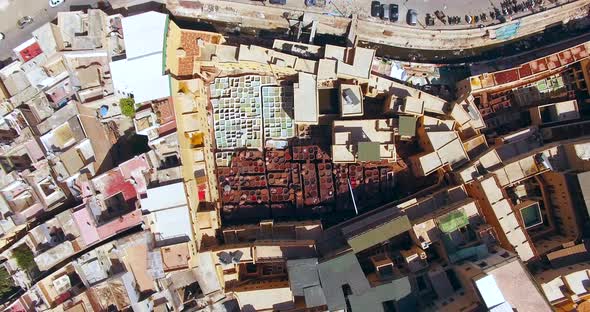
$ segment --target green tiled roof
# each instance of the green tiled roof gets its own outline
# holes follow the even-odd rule
[[[465,213],[461,210],[455,210],[444,215],[438,218],[439,228],[442,232],[447,233],[453,232],[455,230],[468,224],[468,219]]]
[[[388,240],[404,232],[408,231],[411,227],[410,221],[407,216],[403,215],[373,228],[358,235],[351,237],[347,241],[355,253],[359,252],[376,245]]]
[[[411,137],[415,136],[416,130],[416,118],[412,116],[400,116],[399,121],[399,132],[400,136]]]
[[[379,161],[380,159],[380,153],[379,149],[380,143],[376,142],[359,142],[358,145],[358,160],[361,161]]]

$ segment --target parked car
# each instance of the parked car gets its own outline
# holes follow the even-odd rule
[[[434,12],[435,16],[445,24],[447,23],[447,20],[445,20],[446,15],[441,11],[438,10]],[[450,22],[451,17],[449,15],[449,24]]]
[[[415,26],[417,23],[417,12],[413,9],[409,9],[407,13],[407,23],[412,26]]]
[[[398,21],[399,17],[399,6],[396,4],[390,4],[389,7],[390,5],[389,11],[390,15],[389,17],[390,21],[394,22]]]
[[[286,0],[269,0],[269,3],[272,4],[284,5],[286,4]]]
[[[390,9],[389,5],[385,4],[384,4],[382,5],[381,6],[381,10],[380,15],[381,19],[386,20],[388,20],[390,16]]]
[[[326,0],[305,0],[305,5],[307,6],[324,7],[326,4]]]
[[[64,0],[49,0],[49,6],[52,7],[56,7],[64,3],[66,1]]]
[[[374,17],[380,17],[381,13],[381,5],[379,1],[372,1],[371,4],[371,16]]]
[[[471,24],[473,22],[473,18],[469,15],[465,15],[465,22],[469,24]]]
[[[0,33],[0,41],[4,40],[5,38],[5,34],[1,32]]]
[[[21,29],[25,27],[27,25],[33,22],[34,21],[32,17],[30,16],[25,16],[21,18],[17,21],[17,26]]]

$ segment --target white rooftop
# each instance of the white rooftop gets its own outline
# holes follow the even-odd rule
[[[192,234],[189,211],[188,210],[188,206],[184,205],[184,206],[163,210],[156,211],[154,214],[154,225],[152,229],[153,233],[161,235],[157,238],[161,240],[183,236],[192,239]]]
[[[190,238],[192,237],[192,232],[188,204],[183,182],[147,189],[145,198],[140,198],[141,208],[144,211],[149,211],[152,222],[152,231],[160,235],[157,239],[162,240],[170,238],[184,236]]]
[[[87,263],[80,264],[80,267],[84,274],[88,282],[91,284],[101,281],[109,277],[107,273],[100,264],[98,259],[94,259]]]
[[[136,103],[140,103],[152,100],[168,97],[171,95],[169,78],[168,75],[162,75],[162,66],[163,64],[162,53],[157,53],[133,59],[124,59],[110,63],[113,84],[119,95],[124,97],[133,94]]]
[[[142,210],[152,212],[164,209],[187,205],[187,198],[185,192],[183,183],[178,183],[147,189],[146,198],[141,198],[140,201]]]
[[[13,49],[13,51],[16,55],[17,54],[24,49],[28,47],[37,42],[35,39],[36,38],[30,38],[19,45]]]
[[[549,281],[551,282],[541,284],[542,289],[546,296],[549,301],[551,302],[565,298],[565,296],[563,292],[563,289],[565,289],[565,285],[563,281],[561,276]]]
[[[590,281],[588,275],[587,270],[581,270],[564,276],[564,279],[567,284],[569,289],[574,293],[579,296],[584,295],[588,293],[586,286]]]
[[[294,85],[294,117],[296,123],[313,124],[318,124],[319,110],[317,92],[317,84],[315,75],[300,72],[298,76],[298,83]]]
[[[485,303],[488,308],[492,308],[501,304],[506,301],[493,276],[488,275],[476,281],[474,281]]]
[[[120,97],[126,97],[132,94],[136,103],[140,103],[171,96],[169,77],[163,74],[163,52],[168,19],[166,14],[154,12],[148,12],[123,18],[122,22],[126,51],[126,59],[109,63],[114,87]]]
[[[131,59],[157,53],[162,53],[166,34],[165,32],[168,19],[167,15],[160,13],[151,11],[136,15],[122,18],[122,23],[125,45],[127,59]]]

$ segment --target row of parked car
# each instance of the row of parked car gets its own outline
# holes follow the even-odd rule
[[[399,17],[399,6],[396,4],[382,4],[378,1],[371,1],[371,16],[376,17],[393,22],[398,21]],[[415,26],[417,23],[417,13],[414,9],[407,10],[406,22],[410,25]]]

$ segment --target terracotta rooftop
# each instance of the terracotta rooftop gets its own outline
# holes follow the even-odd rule
[[[179,58],[178,71],[178,75],[192,75],[193,71],[194,62],[194,58],[192,57],[181,57]]]
[[[494,75],[495,80],[497,84],[503,84],[516,81],[519,79],[518,70],[514,69],[510,70],[509,70],[496,73]]]
[[[224,39],[221,35],[214,33],[209,33],[201,31],[189,30],[181,30],[180,35],[180,43],[177,49],[181,49],[184,51],[184,55],[178,58],[178,75],[192,75],[193,73],[194,59],[202,56],[201,44],[208,43],[219,44]]]
[[[175,119],[174,109],[171,100],[167,99],[163,99],[163,100],[154,101],[153,105],[154,109],[155,112],[158,117],[159,122],[160,124],[164,124]]]
[[[209,42],[210,36],[194,32],[182,31],[181,34],[181,41],[180,46],[186,53],[186,57],[191,57],[200,56],[200,49],[198,43],[198,39]]]
[[[164,247],[161,248],[162,261],[165,272],[175,270],[186,268],[188,267],[188,261],[190,257],[189,252],[188,245],[185,243],[178,244]]]

